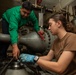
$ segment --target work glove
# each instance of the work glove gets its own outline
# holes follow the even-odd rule
[[[38,34],[43,41],[44,39],[44,35],[43,37],[44,32],[42,31],[38,31]]]
[[[28,62],[35,63],[34,61],[35,55],[25,54],[21,54],[19,57],[20,61],[24,63],[24,62]]]

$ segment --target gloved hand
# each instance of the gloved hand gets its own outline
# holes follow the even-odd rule
[[[19,56],[20,60],[20,61],[25,62],[30,62],[34,63],[34,61],[35,55],[26,54],[22,54]]]
[[[44,39],[44,35],[43,37],[44,32],[42,31],[38,31],[38,34],[43,41]]]

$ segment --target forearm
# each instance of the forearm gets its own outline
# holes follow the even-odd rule
[[[34,24],[34,28],[37,33],[40,29],[38,22],[35,22]]]
[[[18,48],[17,43],[13,44],[12,43],[12,48],[17,48],[17,46]]]
[[[50,60],[52,59],[47,56],[42,56],[38,58],[46,60]]]
[[[61,69],[58,63],[57,62],[47,61],[49,60],[44,60],[40,58],[39,59],[37,62],[38,65],[47,70],[53,71],[57,73],[61,73]]]
[[[10,24],[9,27],[9,32],[10,36],[11,44],[18,43],[18,26],[16,24],[15,26],[12,24]]]
[[[12,44],[18,43],[18,35],[17,31],[10,31],[10,39]]]
[[[41,56],[40,59],[48,60],[52,60],[54,56],[54,54],[53,50],[50,50],[48,54],[44,56]]]

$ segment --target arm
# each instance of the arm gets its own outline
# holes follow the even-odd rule
[[[10,18],[9,27],[9,31],[11,40],[13,51],[13,55],[17,60],[17,56],[19,56],[19,50],[17,45],[18,39],[18,31],[17,33],[18,29],[18,23],[14,15],[13,14]]]
[[[50,50],[48,54],[45,56],[38,57],[41,59],[48,60],[52,60],[54,56],[54,54],[53,50]]]
[[[18,23],[14,15],[13,14],[10,18],[9,27],[10,38],[11,36],[10,40],[11,38],[11,43],[13,44],[18,43],[18,31],[17,33],[18,29]]]
[[[35,15],[34,11],[32,11],[30,15],[30,19],[34,25],[34,28],[35,30],[43,41],[44,39],[43,33],[44,34],[43,30],[40,30],[40,29],[39,25],[38,20]]]
[[[74,53],[70,51],[64,51],[61,56],[57,62],[47,61],[40,58],[39,59],[37,62],[38,65],[46,69],[46,70],[50,70],[58,73],[63,73],[66,69],[68,65],[69,65],[72,60],[74,56]],[[66,56],[67,56],[67,57],[66,58]],[[67,60],[68,60],[68,61],[67,62]],[[64,64],[65,63],[67,64]],[[47,66],[47,64],[48,64],[48,65]]]
[[[35,31],[39,31],[40,29],[39,25],[38,20],[33,10],[30,15],[30,19],[34,25],[34,27]]]

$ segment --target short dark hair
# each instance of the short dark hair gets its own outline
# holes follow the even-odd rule
[[[22,8],[24,8],[31,11],[33,10],[33,5],[28,1],[24,1],[22,5]]]

